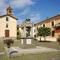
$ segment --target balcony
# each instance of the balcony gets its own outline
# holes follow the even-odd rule
[[[60,28],[60,23],[59,23],[55,25],[54,28]]]

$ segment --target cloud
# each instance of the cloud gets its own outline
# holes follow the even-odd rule
[[[11,0],[10,4],[14,7],[17,8],[24,8],[24,7],[32,5],[34,2],[31,0]]]
[[[33,23],[39,22],[40,21],[42,16],[41,15],[38,11],[31,11],[31,9],[29,8],[27,8],[20,13],[18,15],[20,18],[19,18],[20,21],[24,21],[26,18],[30,18]],[[20,17],[24,17],[25,18],[22,18]]]
[[[22,23],[22,19],[18,19],[20,20],[17,20],[17,24],[20,25]]]
[[[6,0],[0,0],[0,15],[6,14],[6,6],[7,8]]]
[[[30,16],[31,21],[34,23],[36,23],[40,21],[41,17],[40,13],[32,13]]]
[[[19,13],[18,12],[18,16],[22,16],[27,17],[30,15],[31,11],[32,10],[28,7],[29,8],[22,9],[24,10]]]
[[[21,23],[27,18],[31,19],[31,20],[33,23],[36,23],[41,21],[41,16],[40,13],[36,12],[30,14],[27,14],[27,12],[24,11],[25,13],[23,14],[26,17],[22,19],[22,18],[19,18],[20,21]],[[27,15],[26,15],[27,14]],[[19,22],[18,22],[19,23]]]
[[[29,14],[30,10],[30,8],[27,8],[23,10],[20,14],[21,15],[25,15]]]

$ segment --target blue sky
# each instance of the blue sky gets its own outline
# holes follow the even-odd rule
[[[13,9],[14,13],[15,16],[19,19],[18,22],[19,23],[23,22],[26,18],[30,18],[33,23],[36,23],[45,19],[48,17],[51,17],[56,15],[60,13],[60,0],[0,0],[0,15],[6,14],[6,8],[8,7],[9,3]]]

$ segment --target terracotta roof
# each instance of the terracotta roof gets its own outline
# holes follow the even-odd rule
[[[40,22],[34,24],[34,26],[41,24],[44,22],[54,20],[52,19],[56,19],[54,18],[60,16],[60,14],[57,15],[50,18],[48,18]]]
[[[0,16],[0,18],[2,18],[6,16],[9,16],[17,20],[18,20],[15,16],[11,15],[6,15],[8,14]]]

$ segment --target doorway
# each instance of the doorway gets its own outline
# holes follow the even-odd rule
[[[9,37],[9,30],[5,30],[5,37]]]

